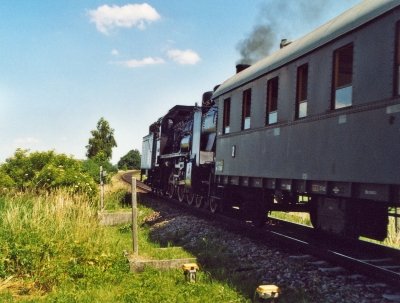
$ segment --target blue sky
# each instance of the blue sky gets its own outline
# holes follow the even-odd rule
[[[141,149],[141,140],[148,132],[148,126],[177,104],[190,105],[201,101],[202,94],[235,74],[235,64],[241,58],[237,47],[238,43],[249,36],[256,25],[262,24],[270,26],[276,39],[273,43],[272,52],[278,49],[281,38],[295,40],[362,1],[353,0],[180,0],[137,2],[97,0],[39,0],[2,0],[0,4],[0,162],[13,155],[17,148],[43,151],[52,150],[84,160],[91,129],[95,129],[98,120],[103,116],[113,128],[118,147],[113,149],[113,164],[131,149]]]

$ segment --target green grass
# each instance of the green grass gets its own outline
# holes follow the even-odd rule
[[[127,224],[114,227],[100,226],[97,217],[97,202],[81,195],[72,195],[66,192],[59,191],[40,196],[22,193],[0,197],[0,302],[141,302],[255,302],[255,289],[260,283],[260,277],[245,272],[237,272],[233,269],[238,267],[238,257],[231,253],[231,248],[220,244],[219,234],[212,234],[196,239],[189,239],[185,237],[188,231],[182,230],[161,236],[146,224],[142,224],[144,218],[154,213],[153,209],[146,206],[146,195],[138,195],[139,225],[139,257],[145,259],[171,259],[196,257],[200,268],[195,285],[185,281],[182,269],[164,271],[148,268],[142,273],[130,273],[124,250],[132,251],[131,225]],[[285,295],[279,302],[308,302],[308,294],[292,292]],[[117,192],[120,197],[124,196],[129,189],[129,185],[121,184],[115,181],[107,189],[106,196]],[[128,208],[121,205],[119,200],[110,207],[115,211]],[[240,267],[253,266],[242,261]]]
[[[287,221],[312,227],[311,221],[308,213],[294,213],[276,212],[272,212],[268,217],[275,218]]]
[[[185,258],[193,258],[194,256],[181,247],[176,247],[170,242],[168,242],[164,245],[157,241],[155,242],[151,240],[150,229],[147,225],[141,225],[138,234],[138,245],[140,258],[152,260],[163,260]],[[121,252],[124,250],[132,251],[132,224],[130,223],[119,226],[106,228],[106,237],[111,238],[118,239],[118,245]],[[138,221],[140,221],[140,217],[144,217],[147,212],[152,210],[143,207],[139,207],[140,212]]]
[[[45,297],[33,297],[19,300],[19,302],[102,302],[108,303],[111,302],[208,302],[251,302],[246,300],[239,294],[231,290],[231,287],[227,284],[214,282],[208,273],[199,272],[196,284],[191,284],[184,281],[182,272],[178,270],[160,271],[151,268],[147,268],[146,271],[138,275],[131,274],[123,275],[119,279],[115,279],[115,275],[103,275],[96,278],[92,278],[90,282],[84,283],[72,283],[64,284],[54,292]],[[1,298],[5,302],[16,302],[9,296],[5,295]]]
[[[239,291],[227,276],[220,279],[215,278],[211,272],[202,269],[198,274],[198,279],[196,285],[185,282],[182,270],[159,271],[148,267],[145,272],[138,274],[129,273],[129,266],[123,254],[123,250],[130,250],[132,246],[130,226],[124,225],[117,227],[104,227],[98,225],[96,204],[81,196],[71,196],[63,192],[58,192],[45,196],[37,196],[26,194],[4,197],[0,197],[0,302],[250,302],[249,296]],[[163,243],[151,240],[149,227],[143,224],[139,231],[140,256],[153,259],[178,258],[193,255],[181,248],[172,248],[172,243]],[[149,208],[139,206],[140,218],[152,212]],[[171,249],[160,249],[164,247]]]

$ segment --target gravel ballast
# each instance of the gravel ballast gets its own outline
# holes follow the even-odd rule
[[[230,266],[229,270],[243,273],[249,277],[257,279],[259,285],[254,285],[254,289],[263,284],[273,284],[279,286],[282,291],[282,298],[285,294],[302,292],[313,302],[400,302],[400,290],[358,274],[349,272],[344,269],[311,256],[297,253],[278,243],[272,243],[251,239],[244,234],[228,231],[221,223],[196,217],[170,205],[151,198],[146,198],[146,205],[154,209],[155,213],[146,217],[142,223],[150,225],[152,237],[161,241],[169,242],[178,239],[188,251],[195,247],[199,241],[207,242],[207,245],[218,245],[221,249],[221,254],[226,254],[235,266]]]

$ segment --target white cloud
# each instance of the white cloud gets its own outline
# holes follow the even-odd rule
[[[28,138],[20,138],[14,139],[13,144],[16,147],[20,147],[24,145],[37,144],[43,142],[39,139],[31,137],[26,137]]]
[[[107,35],[109,30],[115,27],[124,27],[129,28],[136,25],[139,29],[143,29],[146,27],[146,23],[148,24],[161,18],[157,11],[151,6],[146,3],[141,4],[128,4],[124,6],[120,6],[114,5],[111,7],[107,5],[100,6],[95,10],[89,10],[90,21],[95,23],[98,30],[103,33]]]
[[[180,64],[187,65],[185,64],[193,65],[200,61],[201,59],[199,55],[194,51],[189,49],[183,51],[176,49],[172,49],[174,50],[169,50],[167,53],[168,57]]]
[[[112,55],[115,56],[119,56],[119,52],[117,50],[113,49],[111,52]]]
[[[119,61],[109,62],[118,65],[127,66],[125,67],[133,68],[140,67],[148,65],[152,65],[165,63],[165,61],[161,58],[153,58],[149,57],[141,60],[135,60],[135,59],[123,61]]]

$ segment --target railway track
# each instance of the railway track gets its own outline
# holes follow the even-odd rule
[[[272,218],[264,228],[255,228],[250,221],[246,222],[235,217],[229,217],[219,214],[214,214],[205,209],[200,209],[167,197],[160,197],[192,214],[214,221],[225,222],[228,229],[245,232],[247,236],[264,241],[270,241],[282,243],[284,247],[288,247],[297,254],[294,258],[304,259],[314,255],[320,261],[311,262],[309,266],[319,266],[318,269],[325,272],[330,272],[338,274],[347,270],[352,273],[352,276],[362,275],[367,276],[400,289],[400,250],[359,240],[351,240],[340,238],[327,238],[326,236],[319,234],[312,228]],[[137,187],[147,192],[151,192],[151,188],[137,180]],[[121,176],[124,181],[131,183],[133,173],[127,173]],[[330,263],[330,267],[325,265]]]
[[[132,176],[136,173],[134,172],[128,172],[126,173],[121,175],[122,180],[123,180],[128,183],[131,184]],[[151,188],[142,182],[138,180],[136,182],[136,187],[137,187],[143,190],[148,192],[151,191]]]

